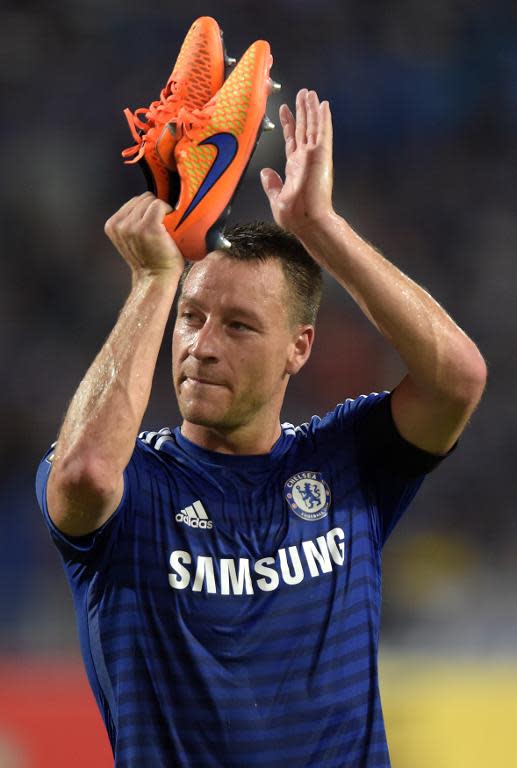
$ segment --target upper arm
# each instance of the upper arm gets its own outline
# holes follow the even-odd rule
[[[381,394],[372,393],[367,397],[361,397],[351,403],[357,460],[364,500],[370,513],[378,543],[382,546],[405,510],[413,499],[425,476],[441,463],[442,458],[419,448],[402,437],[393,419],[391,403],[392,394],[386,392]]]
[[[433,454],[446,454],[456,443],[466,426],[480,399],[484,388],[486,370],[481,365],[479,372],[469,380],[465,380],[464,387],[455,392],[427,393],[415,383],[409,373],[393,391],[391,398],[392,416],[399,433],[409,442],[419,448]]]
[[[124,494],[124,475],[109,480],[109,482],[92,472],[82,472],[72,479],[60,472],[58,467],[52,466],[48,479],[46,493],[47,508],[49,516],[58,530],[68,536],[84,536],[97,530],[108,520],[118,507]]]

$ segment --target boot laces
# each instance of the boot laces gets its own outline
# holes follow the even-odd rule
[[[145,140],[149,132],[156,128],[161,128],[168,123],[175,125],[178,138],[183,135],[189,136],[191,132],[204,122],[207,116],[212,110],[213,105],[211,100],[203,109],[188,110],[185,106],[177,107],[178,103],[182,97],[181,90],[174,81],[170,81],[160,93],[160,99],[152,102],[148,108],[139,108],[132,112],[128,107],[123,111],[126,118],[132,135],[136,144],[122,151],[122,157],[127,158],[133,158],[125,162],[130,164],[138,162],[145,153]],[[171,108],[174,113],[177,109],[177,114],[170,116]]]

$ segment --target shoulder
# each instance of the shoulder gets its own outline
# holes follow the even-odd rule
[[[322,416],[314,415],[309,421],[296,426],[287,422],[282,424],[284,433],[296,440],[319,439],[337,433],[344,434],[348,431],[352,432],[368,414],[373,413],[386,408],[389,402],[390,393],[386,391],[381,393],[374,392],[367,395],[361,395],[355,398],[348,398]]]
[[[148,430],[139,433],[136,443],[136,447],[148,452],[153,453],[160,450],[165,444],[171,445],[175,442],[170,427],[164,427],[157,431]]]
[[[178,444],[174,430],[168,427],[164,427],[157,430],[145,430],[139,433],[135,443],[135,449],[133,454],[132,461],[138,465],[150,469],[154,468],[157,472],[160,466],[164,468],[177,463],[183,463],[183,456],[181,448]]]

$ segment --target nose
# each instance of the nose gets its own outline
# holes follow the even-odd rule
[[[188,350],[190,355],[199,360],[205,360],[216,361],[219,357],[219,340],[217,330],[213,322],[206,320],[202,327],[198,328],[189,345]]]

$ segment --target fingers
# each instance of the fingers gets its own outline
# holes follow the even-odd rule
[[[172,210],[171,206],[165,202],[156,198],[150,191],[132,198],[128,201],[114,214],[107,221],[105,227],[106,234],[110,235],[114,230],[122,228],[128,230],[143,224],[153,226],[162,221],[165,214]]]
[[[124,211],[125,206],[122,206],[119,212],[121,214],[120,219],[133,225],[136,225],[149,217],[149,211],[156,210],[156,206],[161,208],[162,204],[170,208],[167,204],[162,201],[157,199],[151,192],[147,192],[134,199],[134,204],[130,205],[127,210]],[[130,204],[133,202],[129,201]]]
[[[328,101],[322,101],[319,106],[319,112],[320,116],[318,128],[318,141],[324,145],[332,146],[333,131],[332,124],[332,118],[329,103]]]
[[[286,144],[286,154],[287,158],[298,147],[305,145],[313,146],[321,141],[332,140],[331,116],[328,101],[320,102],[316,91],[303,89],[298,92],[296,99],[296,121],[286,104],[281,106],[280,118],[284,133],[284,137]]]
[[[146,193],[132,198],[120,207],[121,208],[112,215],[108,221],[113,222],[117,222],[127,218],[141,204],[148,200],[155,199],[151,192],[146,192]]]
[[[107,236],[113,240],[113,233],[119,228],[122,223],[127,221],[141,205],[145,205],[147,200],[150,202],[155,197],[149,191],[143,194],[132,198],[128,201],[106,221],[104,229]]]
[[[285,144],[285,152],[287,160],[296,149],[295,128],[295,119],[287,104],[283,104],[279,110],[279,117],[283,132]]]
[[[296,117],[295,138],[297,146],[300,146],[306,143],[307,120],[306,105],[306,98],[308,93],[307,89],[303,89],[298,92],[296,99]]]
[[[165,216],[173,210],[169,204],[158,198],[154,198],[143,211],[141,220],[152,227],[162,223]]]
[[[176,273],[183,268],[183,257],[163,223],[165,215],[173,210],[168,203],[156,198],[154,194],[147,192],[128,201],[106,222],[105,229],[106,234],[127,263],[134,274],[166,274]]]
[[[264,168],[260,174],[261,182],[265,193],[272,205],[283,188],[283,181],[277,172],[270,168]]]
[[[307,143],[313,145],[317,144],[320,117],[319,108],[320,105],[318,97],[315,91],[309,91],[306,98],[307,130],[306,128]]]

